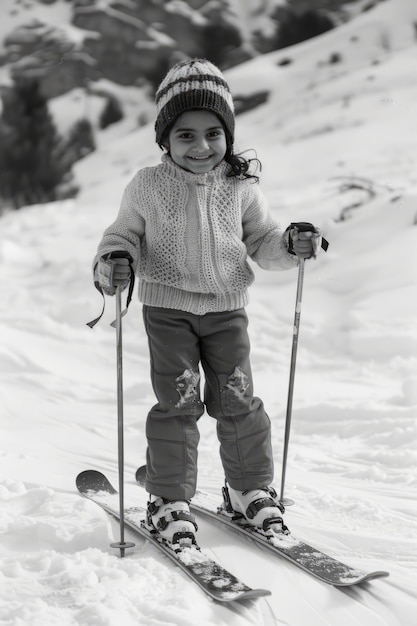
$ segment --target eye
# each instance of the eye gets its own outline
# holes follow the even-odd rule
[[[178,135],[178,139],[189,140],[193,138],[193,134],[189,132],[183,132]]]
[[[211,131],[207,134],[208,138],[217,138],[222,136],[223,134],[222,130],[221,129],[217,129]]]

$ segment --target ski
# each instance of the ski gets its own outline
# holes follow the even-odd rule
[[[152,543],[172,561],[212,599],[219,602],[226,603],[237,601],[254,599],[264,596],[270,595],[270,591],[262,589],[253,589],[245,584],[215,561],[197,545],[181,548],[176,551],[158,535],[156,531],[150,530],[146,523],[146,508],[138,506],[126,508],[124,512],[125,525],[136,534]],[[114,518],[119,519],[119,502],[118,493],[104,474],[94,470],[86,470],[77,475],[76,484],[79,493],[97,504]]]
[[[358,569],[351,567],[296,538],[291,534],[287,535],[274,533],[268,535],[261,529],[256,528],[247,523],[243,517],[238,518],[226,512],[224,508],[218,504],[218,498],[214,495],[198,489],[190,504],[190,508],[195,511],[219,522],[241,535],[252,540],[271,553],[284,558],[321,581],[334,586],[345,587],[356,585],[377,578],[389,576],[387,571],[375,571],[367,573]],[[136,473],[136,482],[144,488],[146,477],[146,466],[141,466]]]

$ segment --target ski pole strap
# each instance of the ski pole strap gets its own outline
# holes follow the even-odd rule
[[[125,310],[121,313],[122,317],[126,315],[129,306],[132,298],[134,288],[135,280],[135,275],[133,267],[133,261],[129,258],[129,265],[130,271],[129,286]],[[101,312],[99,316],[93,320],[87,323],[86,325],[92,328],[99,322],[103,315],[105,310],[105,296],[103,290],[98,281],[94,281],[94,285],[101,295],[103,299],[103,304]],[[116,324],[116,320],[109,324],[114,328]]]
[[[103,301],[102,308],[101,312],[99,316],[93,320],[87,323],[87,324],[91,329],[99,322],[103,315],[105,310],[105,297],[102,289],[98,282],[95,281],[94,284],[96,288],[100,293],[102,296]]]
[[[310,231],[320,235],[320,231],[311,223],[307,222],[292,222],[285,231],[289,233],[288,251],[292,254],[294,254],[292,239],[290,235],[290,231],[294,229],[300,232],[306,232]],[[321,248],[326,252],[329,246],[329,243],[322,235],[321,240]]]

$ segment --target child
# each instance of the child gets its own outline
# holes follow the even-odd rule
[[[254,277],[247,261],[247,255],[265,269],[287,269],[297,267],[298,257],[309,258],[317,253],[321,240],[319,231],[312,226],[309,232],[299,232],[294,228],[283,231],[270,215],[249,160],[234,154],[234,109],[231,93],[220,70],[204,58],[177,63],[167,74],[156,94],[156,141],[164,151],[161,164],[139,170],[125,189],[117,219],[105,231],[95,259],[95,279],[98,287],[108,295],[114,295],[116,286],[128,286],[131,264],[139,278],[139,297],[143,305],[143,317],[149,343],[152,385],[158,402],[149,412],[146,426],[147,444],[147,481],[149,520],[167,541],[183,543],[192,540],[196,526],[188,504],[196,490],[197,470],[198,420],[205,408],[216,419],[221,458],[226,478],[226,493],[230,508],[246,517],[250,524],[287,532],[282,516],[283,509],[269,485],[273,479],[273,457],[271,448],[270,423],[261,400],[253,395],[245,306],[248,301],[247,289]],[[205,374],[204,399],[200,398],[200,362]]]

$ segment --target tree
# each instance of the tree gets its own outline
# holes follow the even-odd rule
[[[99,122],[101,130],[105,128],[112,124],[122,120],[124,116],[123,111],[119,102],[115,97],[112,96],[107,98],[106,104],[100,116]]]
[[[224,21],[218,21],[214,22],[209,22],[203,29],[203,40],[202,45],[203,55],[208,59],[220,67],[224,64],[231,50],[238,48],[242,43],[242,39],[239,31],[234,25]]]
[[[83,118],[76,122],[70,130],[67,138],[62,143],[61,153],[63,162],[67,164],[67,170],[77,161],[83,158],[95,150],[96,148],[93,129],[90,120]]]
[[[40,91],[38,81],[30,79],[17,79],[12,88],[3,93],[3,112],[0,121],[0,195],[16,209],[28,204],[52,201],[56,199],[56,190],[68,171],[59,157],[60,138],[48,109],[46,100]]]
[[[313,9],[308,9],[300,13],[292,9],[286,9],[281,12],[281,17],[278,28],[276,48],[284,48],[317,36],[333,28],[335,23],[325,14]]]

